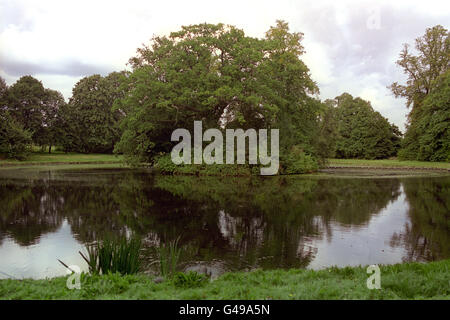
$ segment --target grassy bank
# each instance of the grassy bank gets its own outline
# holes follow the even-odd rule
[[[27,159],[22,161],[11,159],[4,159],[0,158],[0,166],[32,165],[41,164],[71,164],[94,163],[118,163],[122,161],[122,155],[104,154],[89,154],[71,153],[55,152],[50,154],[48,153],[33,152]]]
[[[381,290],[369,290],[366,285],[369,276],[364,267],[330,268],[318,271],[297,269],[265,271],[259,270],[247,273],[241,272],[224,274],[217,279],[192,288],[179,285],[175,282],[168,280],[156,284],[151,277],[143,275],[131,276],[108,275],[102,276],[95,276],[83,275],[81,279],[81,290],[70,290],[66,288],[67,277],[63,277],[46,280],[0,280],[0,299],[450,299],[450,259],[437,262],[423,264],[419,263],[409,263],[386,266],[381,266]]]
[[[445,169],[450,170],[450,163],[442,162],[434,162],[412,161],[405,161],[390,159],[375,160],[353,159],[328,159],[327,167],[360,167],[383,168],[391,168],[414,169]]]
[[[111,154],[93,154],[65,153],[56,151],[50,154],[43,152],[33,152],[27,159],[22,161],[11,159],[5,159],[0,156],[0,167],[18,166],[25,165],[57,165],[80,164],[116,164],[123,163],[123,156]],[[183,165],[177,166],[167,159],[157,164],[157,168],[164,174],[199,175],[226,176],[242,176],[259,175],[260,171],[258,167],[251,167],[248,165]],[[325,167],[332,168],[361,168],[374,169],[378,168],[389,169],[437,169],[450,170],[450,163],[438,162],[404,161],[387,159],[379,160],[347,159],[329,159]],[[309,169],[302,173],[310,173],[315,170]]]

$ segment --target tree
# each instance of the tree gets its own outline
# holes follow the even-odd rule
[[[5,155],[10,158],[22,159],[26,157],[28,148],[31,143],[31,134],[22,127],[9,113],[8,107],[9,99],[9,89],[3,78],[0,77],[0,153]]]
[[[151,46],[145,46],[137,50],[137,55],[129,60],[133,70],[128,80],[128,94],[116,103],[127,116],[122,123],[123,134],[116,148],[116,152],[123,152],[129,161],[150,161],[159,153],[169,152],[172,146],[170,139],[172,131],[177,128],[192,128],[194,120],[202,120],[204,129],[211,128],[279,128],[281,153],[286,155],[294,145],[313,154],[312,141],[320,102],[310,96],[318,92],[317,86],[311,79],[308,69],[299,57],[303,52],[301,33],[290,33],[287,23],[277,20],[277,25],[270,28],[264,39],[256,39],[245,35],[243,31],[232,26],[206,24],[183,26],[180,31],[171,33],[168,37],[153,37]]]
[[[435,80],[433,84],[434,90],[425,98],[416,121],[416,130],[418,138],[418,150],[417,159],[424,161],[445,161],[450,162],[450,71],[448,71]]]
[[[123,92],[121,88],[121,83],[128,76],[126,72],[119,73],[114,72],[105,77],[98,75],[93,75],[82,79],[75,85],[70,102],[61,109],[60,118],[60,126],[64,127],[64,136],[62,140],[62,145],[66,151],[73,151],[85,153],[107,153],[112,152],[115,144],[120,137],[120,133],[119,122],[124,115],[121,110],[112,110],[113,105],[115,100],[123,96]]]
[[[353,98],[348,92],[336,97],[336,107],[335,112],[337,121],[336,142],[336,147],[335,151],[338,158],[353,158],[376,159],[385,158],[396,155],[399,145],[401,134],[397,127],[391,123],[378,112],[374,111],[369,102],[359,98]]]
[[[390,86],[391,91],[394,93],[395,97],[404,97],[407,101],[407,107],[411,109],[408,118],[408,123],[402,150],[399,155],[403,158],[412,159],[431,159],[431,156],[424,157],[419,144],[422,138],[423,131],[419,130],[418,120],[425,115],[424,110],[424,102],[427,98],[436,88],[437,82],[435,80],[449,70],[450,64],[450,39],[448,30],[438,24],[437,26],[427,29],[424,35],[416,39],[415,46],[418,55],[411,54],[409,44],[405,44],[397,63],[403,70],[407,77],[406,84],[402,85],[395,82]]]
[[[315,146],[318,154],[321,159],[332,158],[336,156],[336,152],[335,148],[338,135],[338,126],[336,106],[336,101],[331,99],[326,99],[321,105],[321,111],[319,115],[318,128],[318,132],[316,136]]]
[[[42,146],[48,145],[51,153],[51,147],[59,136],[56,124],[59,111],[65,103],[63,96],[57,91],[45,88],[40,81],[31,76],[23,76],[14,84],[8,89],[7,105],[6,109],[14,121],[26,130],[31,133],[32,140],[34,144]]]
[[[42,125],[40,129],[37,134],[37,141],[40,146],[48,145],[50,154],[53,145],[61,143],[61,138],[65,129],[61,127],[59,118],[62,110],[66,104],[64,98],[60,92],[53,90],[49,89],[45,89],[45,100],[43,101],[42,116]]]
[[[318,126],[317,120],[322,108],[320,101],[310,96],[320,92],[316,84],[311,78],[308,68],[299,57],[305,52],[301,42],[303,38],[303,33],[290,33],[288,25],[285,21],[277,21],[276,26],[270,28],[266,35],[265,41],[266,45],[266,58],[260,67],[261,73],[260,82],[262,86],[266,88],[269,98],[266,104],[269,109],[274,107],[274,112],[268,116],[267,126],[280,129],[280,155],[281,168],[296,165],[290,161],[286,161],[291,154],[298,153],[296,157],[302,162],[311,155],[315,157],[319,155],[314,147],[314,143],[316,139]]]
[[[21,124],[23,128],[31,132],[33,141],[34,143],[39,144],[43,138],[41,135],[43,126],[43,105],[46,98],[46,94],[45,89],[41,82],[31,76],[23,76],[9,88],[8,110],[11,116],[16,122]]]
[[[0,101],[2,108],[5,102],[5,100],[7,97],[8,91],[8,87],[5,81],[1,76],[0,78]]]

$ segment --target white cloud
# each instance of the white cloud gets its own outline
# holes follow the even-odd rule
[[[73,85],[86,73],[105,73],[124,69],[129,58],[135,54],[136,49],[155,35],[167,34],[185,25],[206,22],[231,24],[243,29],[250,36],[263,37],[266,30],[279,18],[288,21],[292,31],[305,32],[304,46],[307,52],[303,58],[311,70],[313,79],[317,81],[321,91],[321,98],[333,98],[344,91],[370,99],[374,108],[402,128],[405,122],[406,109],[403,100],[394,100],[385,86],[402,77],[402,72],[394,64],[403,42],[411,42],[429,26],[450,22],[450,11],[448,1],[354,1],[348,0],[336,2],[331,0],[321,1],[304,0],[300,1],[248,1],[234,0],[225,2],[199,1],[94,1],[90,0],[66,1],[0,0],[0,74],[10,85],[20,77],[11,71],[14,67],[17,73],[28,72],[41,80],[47,86],[62,92],[66,98],[70,97]],[[380,30],[369,30],[366,23],[376,8],[380,9]]]

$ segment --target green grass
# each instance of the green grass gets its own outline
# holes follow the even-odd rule
[[[327,166],[353,167],[370,167],[393,168],[399,168],[422,169],[450,169],[450,163],[442,162],[433,162],[411,161],[404,161],[391,159],[375,160],[353,159],[328,159]]]
[[[49,154],[50,153],[33,152],[27,159],[22,161],[11,159],[4,159],[0,158],[0,166],[16,165],[20,165],[45,164],[70,164],[93,163],[118,163],[122,161],[122,155],[104,154],[90,154],[70,153],[56,152]]]
[[[118,274],[96,275],[81,275],[81,290],[66,288],[67,276],[46,280],[0,280],[0,299],[251,299],[414,299],[450,299],[450,259],[436,262],[426,263],[409,263],[386,266],[381,266],[381,290],[369,290],[366,285],[369,276],[364,267],[330,268],[318,271],[301,269],[243,272],[227,273],[212,281],[199,285],[187,287],[173,280],[167,280],[161,283],[154,283],[150,276],[142,275],[130,275],[122,276]]]
[[[204,286],[205,284],[209,282],[209,278],[207,275],[198,273],[196,272],[190,271],[187,273],[179,272],[174,274],[171,280],[171,283],[175,285],[176,287],[187,288],[191,288]]]

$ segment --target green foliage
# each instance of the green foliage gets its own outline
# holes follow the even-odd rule
[[[23,126],[23,128],[31,132],[32,136],[33,142],[38,143],[40,139],[38,132],[43,128],[43,105],[46,98],[46,92],[41,82],[31,76],[23,76],[9,88],[7,108],[12,118]]]
[[[177,128],[191,129],[195,120],[202,120],[204,130],[212,127],[217,128],[222,124],[227,128],[280,128],[280,153],[287,152],[294,143],[300,145],[312,155],[316,155],[312,146],[320,102],[308,96],[318,92],[316,84],[311,80],[308,69],[299,57],[303,52],[301,41],[304,36],[300,33],[290,33],[287,23],[278,21],[276,26],[271,27],[264,39],[257,39],[246,36],[243,31],[232,26],[205,24],[185,26],[179,31],[171,33],[168,37],[154,37],[151,45],[138,49],[138,55],[129,61],[134,70],[127,79],[128,94],[116,102],[116,106],[127,115],[123,120],[121,126],[124,134],[114,150],[125,153],[127,161],[136,163],[143,162],[151,162],[153,158],[161,153],[168,153],[174,144],[170,142],[171,133]]]
[[[293,146],[290,153],[286,156],[281,161],[283,165],[281,169],[281,174],[298,174],[309,173],[314,172],[318,170],[318,164],[316,159],[310,155],[305,153],[302,149],[297,146]]]
[[[401,67],[408,78],[404,86],[395,82],[389,87],[396,97],[403,97],[407,99],[407,106],[414,109],[422,104],[422,102],[432,90],[434,86],[432,82],[448,70],[450,61],[450,39],[448,30],[440,25],[437,25],[431,28],[427,28],[424,35],[416,39],[415,44],[417,55],[413,55],[410,51],[410,46],[405,44],[396,63]]]
[[[420,169],[449,169],[450,171],[450,163],[440,162],[409,161],[407,161],[396,159],[369,160],[355,159],[328,159],[327,163],[331,166],[346,167],[356,167],[360,166],[364,167],[381,168],[392,168],[419,169],[415,172],[420,172]]]
[[[170,241],[167,243],[162,243],[157,250],[159,258],[160,266],[160,273],[165,277],[172,277],[176,273],[182,249],[178,246],[179,238],[175,239],[177,240]]]
[[[179,165],[175,164],[172,160],[170,154],[162,154],[164,155],[159,155],[155,160],[155,167],[160,172],[164,174],[174,174],[177,170],[177,168],[183,166],[183,164]]]
[[[28,131],[23,129],[21,125],[14,120],[7,114],[0,114],[0,154],[4,154],[8,158],[12,158],[20,160],[26,159],[30,152],[30,148],[32,141],[31,135]]]
[[[400,154],[402,159],[411,159],[423,161],[445,161],[450,162],[450,71],[447,71],[433,82],[434,87],[424,100],[420,108],[414,109],[411,113],[411,120],[405,137],[404,146]]]
[[[31,76],[23,76],[14,84],[9,88],[6,103],[6,109],[12,118],[26,130],[31,133],[33,143],[40,145],[51,145],[57,142],[60,135],[57,124],[58,120],[58,115],[59,109],[65,105],[64,99],[60,93],[56,91],[44,88],[41,82]]]
[[[400,144],[401,133],[395,125],[389,123],[379,112],[375,112],[368,101],[358,98],[353,98],[349,93],[345,93],[340,96],[336,97],[337,103],[335,110],[335,114],[337,119],[336,144],[335,150],[337,158],[349,158],[378,159],[387,158],[396,155]]]
[[[10,115],[9,107],[9,89],[4,80],[0,76],[0,154],[4,155],[8,158],[12,158],[22,160],[26,158],[29,152],[29,148],[32,142],[32,135],[28,130],[24,130],[23,126],[19,123]]]
[[[260,165],[236,164],[196,164],[174,164],[171,158],[170,154],[163,154],[156,157],[154,161],[155,165],[154,166],[160,173],[172,175],[195,175],[200,176],[204,175],[215,176],[248,176],[254,174],[260,174]]]
[[[118,239],[107,238],[101,242],[86,246],[87,256],[80,252],[80,254],[87,263],[89,267],[90,272],[96,274],[118,273],[123,274],[135,274],[140,270],[141,262],[140,257],[141,243],[141,239],[136,237],[129,239],[122,237]]]
[[[294,269],[228,273],[199,287],[177,287],[172,280],[156,284],[152,282],[150,277],[142,275],[130,275],[122,276],[118,274],[98,275],[81,275],[81,290],[70,290],[66,288],[67,277],[38,280],[27,279],[21,280],[0,280],[0,299],[36,299],[40,300],[59,299],[135,299],[169,300],[194,299],[198,300],[211,299],[222,299],[226,300],[239,299],[257,300],[272,299],[292,300],[307,299],[384,299],[436,299],[448,299],[450,292],[448,284],[448,273],[450,269],[450,260],[427,263],[406,263],[394,265],[381,265],[381,290],[368,290],[366,284],[368,276],[365,267],[330,268],[321,270]]]
[[[405,44],[397,64],[401,67],[408,78],[404,86],[395,82],[389,87],[396,97],[403,97],[407,99],[407,106],[412,108],[408,116],[408,126],[399,156],[401,159],[433,161],[450,161],[450,144],[449,127],[450,123],[449,108],[450,95],[449,90],[450,40],[448,29],[438,25],[427,29],[424,35],[416,39],[415,45],[418,55],[410,54],[409,46]]]
[[[52,145],[61,144],[66,130],[61,123],[61,111],[67,105],[61,93],[60,92],[48,89],[45,89],[46,95],[45,106],[43,109],[43,123],[39,130],[36,134],[37,134],[36,143],[41,146],[45,145],[49,145],[49,153],[51,153]]]
[[[62,145],[66,151],[71,151],[85,153],[112,153],[115,143],[119,140],[121,133],[119,126],[119,121],[124,117],[124,113],[120,110],[112,109],[115,100],[123,96],[125,91],[121,86],[127,76],[126,72],[119,73],[114,72],[105,77],[98,75],[93,75],[82,79],[77,83],[73,89],[72,97],[67,105],[62,108],[60,114],[61,119],[60,124],[64,129]]]
[[[197,272],[190,271],[190,272],[185,273],[179,272],[174,274],[172,281],[175,287],[182,288],[194,288],[204,286],[209,280],[209,279],[206,275],[197,273]]]
[[[320,162],[323,163],[325,159],[330,158],[334,158],[336,153],[335,147],[336,145],[338,125],[338,121],[336,113],[335,102],[336,101],[328,99],[322,103],[319,115],[319,120],[317,133],[316,138],[314,145]]]

